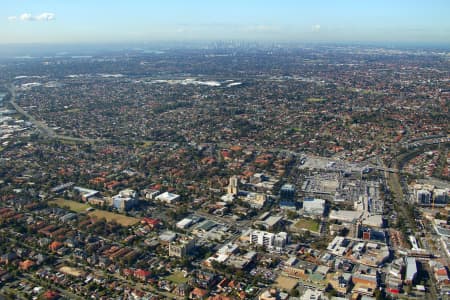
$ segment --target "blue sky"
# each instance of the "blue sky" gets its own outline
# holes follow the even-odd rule
[[[141,42],[157,40],[254,40],[343,42],[347,41],[384,42],[450,43],[450,0],[442,0],[299,0],[166,0],[0,0],[0,43],[44,43]]]

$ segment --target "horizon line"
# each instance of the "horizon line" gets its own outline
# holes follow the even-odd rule
[[[362,45],[411,45],[450,46],[450,41],[442,41],[438,42],[426,41],[394,41],[388,40],[384,41],[372,40],[374,41],[366,40],[290,40],[286,39],[278,40],[254,39],[190,39],[186,40],[172,39],[154,39],[156,40],[130,41],[108,41],[98,42],[90,41],[68,42],[10,42],[4,43],[0,42],[0,45],[5,46],[33,46],[38,45],[47,46],[54,45],[63,46],[78,45],[82,46],[95,45],[101,46],[102,45],[116,45],[139,44],[143,45],[148,44],[190,44],[207,43],[211,44],[216,43],[223,43],[227,44],[235,43],[272,44],[316,44],[329,45],[333,44],[348,45],[353,45],[357,44]]]

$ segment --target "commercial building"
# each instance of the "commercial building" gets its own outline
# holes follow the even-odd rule
[[[162,243],[167,245],[168,244],[174,242],[177,237],[177,234],[175,232],[169,231],[164,231],[159,235],[159,239]]]
[[[236,176],[232,176],[230,179],[229,184],[227,188],[227,192],[228,194],[236,196],[238,193],[239,188],[238,181],[238,177]]]
[[[280,192],[280,200],[279,204],[282,209],[296,210],[298,205],[297,204],[295,197],[295,186],[291,184],[285,184],[281,187]]]
[[[324,215],[325,205],[325,200],[316,198],[305,198],[303,202],[303,209],[305,214],[320,216]]]
[[[266,202],[267,198],[267,195],[262,193],[248,193],[246,197],[242,199],[244,200],[243,201],[247,202],[251,207],[259,209],[263,207]]]
[[[156,197],[155,199],[166,203],[169,204],[173,204],[179,200],[180,199],[180,195],[175,194],[168,192],[164,192]]]
[[[121,191],[116,195],[112,197],[112,203],[113,207],[114,207],[120,211],[127,211],[131,209],[137,205],[138,203],[137,195],[135,191],[131,189],[126,189]]]
[[[416,278],[417,274],[417,263],[415,258],[413,257],[406,257],[406,268],[405,283],[410,284],[412,284]]]
[[[294,201],[295,197],[295,186],[292,184],[285,184],[281,187],[280,192],[280,201],[284,201],[282,200],[289,201]]]
[[[183,237],[178,240],[169,244],[169,256],[183,258],[190,254],[193,249],[194,249],[195,245],[195,240],[187,237]]]
[[[253,244],[257,244],[265,247],[268,249],[273,249],[279,251],[280,251],[285,248],[288,242],[288,236],[286,232],[281,232],[276,234],[264,231],[255,230],[251,232],[250,237],[250,243]]]
[[[449,190],[447,189],[437,189],[437,188],[433,190],[433,198],[434,204],[443,205],[448,203],[449,197]]]
[[[433,205],[437,205],[441,206],[447,204],[449,200],[449,194],[450,190],[447,188],[437,187],[431,184],[424,184],[416,183],[411,185],[413,197],[413,200],[420,205],[428,206]]]
[[[99,193],[100,192],[95,190],[79,187],[77,186],[73,188],[76,191],[80,194],[83,201],[87,201],[91,198],[98,195]]]
[[[154,200],[160,193],[160,191],[159,190],[151,189],[146,189],[141,193],[143,194],[145,199],[150,200]]]
[[[330,220],[336,220],[341,221],[347,223],[352,223],[360,219],[363,213],[362,211],[341,210],[340,210],[331,210],[329,217]]]
[[[416,191],[416,202],[422,205],[429,205],[431,202],[432,195],[430,191],[423,189]]]
[[[382,215],[374,215],[366,218],[362,221],[362,224],[368,226],[374,227],[381,228],[384,226],[384,223]]]
[[[181,229],[185,229],[189,227],[189,226],[193,224],[193,220],[188,218],[185,218],[180,221],[176,223],[176,227]]]
[[[105,206],[107,204],[111,204],[111,199],[110,197],[106,198],[95,197],[91,197],[88,199],[88,203],[92,205],[103,206]]]
[[[331,273],[327,275],[327,279],[328,283],[329,284],[338,292],[342,294],[346,294],[349,290],[351,286],[352,277],[352,273],[347,273],[338,272],[334,273]]]

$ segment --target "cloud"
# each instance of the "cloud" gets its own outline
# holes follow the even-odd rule
[[[321,28],[321,25],[320,24],[316,24],[311,27],[312,32],[319,32]]]
[[[36,20],[39,21],[51,21],[55,19],[55,14],[53,13],[45,12],[35,17]]]
[[[29,13],[24,13],[20,15],[19,18],[22,21],[29,21],[33,20],[33,16]]]
[[[176,33],[185,33],[189,31],[186,27],[180,27],[176,29]]]
[[[55,14],[53,13],[45,12],[38,15],[33,15],[30,13],[24,13],[19,16],[10,16],[8,17],[8,21],[12,22],[17,21],[17,20],[26,22],[27,21],[51,21],[55,20]]]

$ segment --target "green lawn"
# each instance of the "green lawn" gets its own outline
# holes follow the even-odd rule
[[[61,208],[68,207],[72,211],[79,213],[84,212],[90,216],[99,219],[105,218],[107,222],[114,221],[123,226],[130,226],[139,223],[140,219],[132,217],[127,216],[122,214],[100,210],[97,209],[93,211],[89,212],[86,211],[87,208],[91,207],[89,204],[81,203],[75,201],[62,199],[57,199],[49,202],[49,204],[55,204]]]
[[[327,101],[326,100],[325,98],[317,98],[311,97],[307,99],[307,102],[314,103]]]
[[[188,280],[188,278],[185,278],[183,272],[176,272],[166,277],[166,279],[172,282],[177,284],[186,283]]]
[[[137,218],[127,216],[122,214],[116,213],[100,210],[94,210],[96,211],[89,212],[88,215],[92,217],[93,216],[97,217],[99,219],[105,218],[107,222],[109,222],[114,221],[123,226],[130,226],[135,224],[141,221]]]
[[[60,207],[62,208],[65,207],[69,207],[70,210],[77,212],[86,212],[86,209],[90,207],[88,204],[82,203],[81,203],[74,201],[63,199],[60,199],[62,198],[51,201],[49,201],[49,204],[55,204]]]
[[[315,232],[317,232],[319,231],[319,227],[320,225],[318,221],[311,219],[304,218],[299,220],[298,220],[294,227],[296,227],[300,229],[303,229]]]

